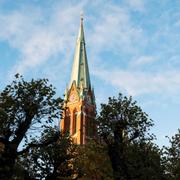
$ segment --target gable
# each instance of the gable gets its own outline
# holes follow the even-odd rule
[[[79,100],[79,95],[76,85],[75,80],[72,84],[68,94],[68,102],[74,102]]]

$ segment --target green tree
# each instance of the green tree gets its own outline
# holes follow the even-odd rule
[[[113,178],[112,173],[112,169],[111,165],[110,160],[107,154],[107,149],[106,145],[94,140],[89,140],[89,141],[86,145],[80,146],[78,146],[76,153],[77,151],[77,153],[74,160],[74,166],[77,170],[78,174],[78,178],[84,180],[89,180],[93,179],[94,180],[98,180],[103,179],[110,180]]]
[[[33,134],[37,135],[38,132],[42,131],[43,127],[43,123],[46,124],[51,123],[55,118],[59,119],[60,115],[60,105],[63,101],[59,98],[54,98],[55,93],[55,89],[49,84],[47,79],[32,80],[29,82],[25,81],[22,76],[20,76],[17,74],[15,79],[10,85],[6,86],[4,90],[0,94],[0,146],[1,144],[0,153],[0,179],[11,179],[15,165],[16,159],[24,152],[26,148],[29,148]],[[25,147],[21,151],[19,147],[21,143],[26,143]]]
[[[128,180],[133,179],[143,179],[143,166],[146,167],[150,166],[151,172],[156,172],[156,166],[153,167],[153,163],[157,163],[160,167],[160,155],[158,150],[154,148],[150,143],[154,136],[154,135],[148,133],[149,129],[154,125],[152,121],[144,111],[137,105],[136,101],[132,101],[132,97],[127,98],[119,94],[118,98],[109,98],[108,104],[101,104],[101,109],[97,119],[99,123],[98,127],[98,131],[100,136],[107,145],[108,149],[108,154],[110,158],[113,170],[114,179],[124,179]],[[147,168],[147,174],[145,179],[159,179],[156,177],[154,178],[150,176],[154,173],[149,173]],[[153,162],[150,162],[154,155]],[[137,161],[142,164],[137,165]],[[133,178],[133,174],[135,175]],[[143,155],[146,154],[147,156]],[[141,169],[138,168],[141,167]]]
[[[30,173],[28,174],[35,179],[44,179],[49,180],[54,179],[72,179],[74,175],[76,173],[75,169],[72,165],[74,160],[76,147],[72,142],[72,141],[68,134],[63,134],[59,132],[58,128],[51,128],[49,127],[43,132],[40,139],[38,140],[34,139],[29,147],[28,151],[24,151],[21,161],[21,163],[26,171]]]
[[[145,180],[143,179],[150,180],[156,180],[165,179],[163,166],[161,164],[161,152],[157,145],[156,145],[151,142],[144,142],[140,141],[142,142],[131,143],[125,148],[127,149],[126,156],[126,164],[128,168],[128,171],[130,179],[137,180]]]
[[[179,180],[180,178],[180,129],[178,129],[178,132],[171,138],[168,137],[169,139],[170,146],[168,147],[164,147],[163,150],[163,164],[165,168],[165,171],[167,179],[174,180]]]

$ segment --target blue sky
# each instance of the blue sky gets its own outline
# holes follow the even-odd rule
[[[95,90],[96,100],[98,107],[101,102],[106,102],[108,96],[116,96],[120,92],[126,95],[132,95],[145,112],[149,114],[150,118],[154,120],[155,125],[152,130],[157,136],[157,142],[160,146],[167,144],[166,135],[170,136],[174,134],[180,126],[180,38],[180,0],[122,0],[117,1],[103,0],[93,1],[41,0],[18,0],[14,1],[10,0],[0,0],[0,90],[13,79],[14,74],[18,72],[24,75],[27,80],[33,78],[48,78],[53,85],[57,88],[58,95],[62,97],[67,83],[69,82],[76,40],[78,32],[81,11],[84,11],[84,23],[87,53],[91,77],[91,81]]]

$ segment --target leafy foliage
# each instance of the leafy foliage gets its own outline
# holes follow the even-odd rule
[[[75,157],[74,166],[77,170],[79,179],[91,180],[91,179],[95,180],[104,179],[109,180],[113,178],[112,173],[112,169],[111,165],[107,152],[107,147],[99,142],[92,140],[90,140],[86,145],[80,146],[77,149],[77,154]]]
[[[36,179],[59,179],[67,177],[71,178],[75,173],[74,169],[71,164],[72,164],[73,159],[75,152],[76,146],[72,144],[72,142],[69,136],[61,134],[57,128],[50,128],[50,127],[43,132],[40,140],[34,140],[31,146],[29,153],[25,154],[24,153],[23,161],[21,162],[30,175]]]
[[[117,138],[121,138],[119,142],[127,140],[132,141],[132,140],[143,139],[141,140],[150,139],[148,140],[153,139],[154,135],[150,135],[145,137],[146,132],[153,126],[153,124],[152,120],[148,118],[148,115],[144,112],[142,110],[137,104],[135,100],[134,102],[131,97],[128,98],[123,96],[122,94],[119,94],[118,98],[112,97],[114,98],[109,98],[108,104],[101,104],[101,109],[99,117],[98,115],[99,128],[99,132],[100,136],[101,136],[108,141],[108,139],[113,141]],[[121,135],[125,135],[127,137],[122,139]],[[118,135],[120,136],[115,136]]]
[[[116,98],[109,98],[108,104],[102,104],[100,113],[97,117],[98,127],[98,132],[100,139],[97,141],[89,141],[89,143],[83,146],[78,146],[73,144],[69,135],[60,133],[58,129],[52,126],[53,120],[60,118],[63,101],[59,98],[54,98],[55,94],[55,89],[49,84],[47,79],[32,80],[29,82],[25,81],[22,76],[17,74],[15,80],[0,93],[0,179],[25,179],[29,180],[38,179],[86,179],[84,180],[92,179],[143,180],[145,179],[150,180],[180,180],[180,130],[170,139],[169,137],[170,147],[164,147],[162,151],[151,141],[156,137],[148,132],[153,125],[153,121],[148,117],[131,97],[127,98],[121,94]],[[24,147],[19,148],[21,143]]]
[[[164,170],[162,166],[161,165],[161,152],[159,148],[157,146],[150,142],[146,143],[147,142],[139,142],[137,143],[133,143],[129,144],[126,148],[127,149],[126,154],[126,164],[128,171],[129,175],[129,179],[138,180],[145,180],[143,179],[150,180],[155,180],[164,179]]]
[[[165,167],[166,172],[165,172],[167,177],[172,180],[179,180],[180,178],[180,129],[178,129],[178,132],[171,138],[169,138],[170,147],[164,147],[163,160],[163,164]]]
[[[6,86],[4,90],[0,94],[0,143],[3,147],[1,152],[0,159],[0,175],[1,179],[9,178],[12,174],[16,158],[22,153],[18,152],[18,148],[21,142],[25,141],[27,146],[31,141],[31,137],[34,131],[38,129],[43,128],[43,124],[51,123],[55,118],[59,118],[60,114],[60,105],[63,101],[59,98],[54,98],[55,91],[52,85],[48,85],[48,80],[46,79],[33,80],[33,79],[29,82],[25,81],[21,75],[17,74],[15,80],[10,85]],[[29,137],[27,133],[31,133]]]
[[[114,98],[109,98],[108,104],[102,104],[100,114],[97,119],[99,123],[99,134],[108,147],[108,154],[110,158],[113,170],[114,175],[114,179],[131,179],[130,170],[133,167],[128,164],[136,160],[130,159],[130,151],[136,147],[140,146],[140,144],[147,142],[153,139],[155,136],[148,134],[148,131],[153,124],[151,119],[149,119],[147,114],[143,112],[141,108],[137,106],[136,102],[132,100],[132,97],[127,98],[122,96],[122,94],[119,94],[118,98],[112,97]],[[140,151],[136,152],[140,154]]]

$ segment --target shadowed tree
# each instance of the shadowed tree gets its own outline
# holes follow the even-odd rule
[[[75,157],[74,165],[78,171],[79,175],[79,179],[85,180],[89,180],[93,179],[94,180],[98,180],[103,179],[110,180],[113,178],[112,173],[112,169],[108,154],[107,153],[107,148],[105,145],[93,140],[89,140],[87,144],[82,146],[78,146],[77,150],[77,154]]]
[[[149,149],[148,155],[152,157],[154,152],[155,161],[160,169],[160,155],[158,150],[154,148],[150,145],[150,141],[155,137],[148,133],[149,129],[153,126],[152,120],[148,118],[148,115],[137,105],[136,101],[132,101],[132,97],[127,98],[119,94],[118,98],[109,98],[108,104],[101,104],[101,109],[99,114],[97,118],[99,125],[98,132],[100,136],[107,145],[108,149],[108,154],[110,158],[113,170],[114,179],[126,180],[135,179],[143,179],[142,173],[139,172],[144,169],[137,169],[139,168],[135,162],[136,160],[138,163],[138,157],[141,164],[141,167],[150,165],[151,171],[154,172],[157,170],[153,169],[153,162],[147,162],[147,164],[143,163],[144,162],[143,157],[147,160],[149,157],[143,156],[146,151],[146,149]],[[133,170],[136,177],[132,177]],[[149,179],[153,179],[153,178],[149,176]]]
[[[169,139],[170,146],[168,147],[164,147],[163,150],[163,164],[165,168],[165,171],[167,179],[174,180],[179,180],[180,178],[180,129],[178,129],[178,131],[175,135],[170,138]]]
[[[59,119],[60,115],[60,105],[62,101],[60,98],[54,98],[55,92],[54,88],[49,84],[47,79],[32,80],[29,82],[25,81],[22,76],[20,76],[17,74],[15,79],[10,85],[6,86],[4,90],[0,94],[0,142],[1,146],[0,157],[0,179],[10,179],[13,173],[13,169],[15,164],[16,159],[30,146],[31,142],[31,136],[36,135],[43,129],[43,124],[47,124],[52,122],[55,118]],[[26,142],[24,149],[20,148],[19,147],[22,142]],[[21,149],[23,150],[18,150],[18,148]]]
[[[68,134],[61,134],[58,129],[59,128],[52,128],[48,127],[42,134],[40,139],[38,140],[33,140],[28,151],[24,151],[22,158],[21,160],[20,158],[20,164],[22,164],[27,173],[28,171],[30,176],[36,179],[44,179],[49,180],[54,179],[72,179],[73,177],[76,173],[75,169],[72,165],[74,160],[75,155],[76,145],[73,144],[71,139]]]
[[[144,142],[140,141],[142,142],[130,143],[127,147],[127,157],[126,162],[130,179],[137,180],[145,180],[143,179],[150,180],[158,180],[165,179],[164,173],[164,169],[162,165],[161,164],[161,152],[157,145],[156,145],[151,142]]]

